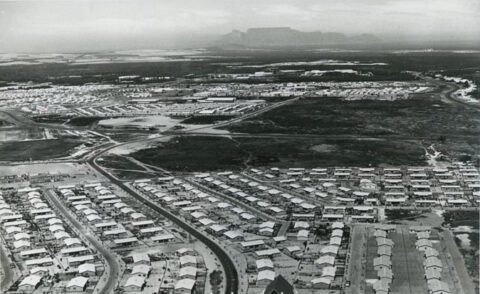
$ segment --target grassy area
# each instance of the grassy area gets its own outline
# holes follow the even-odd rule
[[[480,224],[480,222],[479,213],[475,211],[447,211],[443,214],[444,220],[444,225],[448,225],[452,227],[461,226],[470,226],[474,229],[479,230]]]
[[[103,119],[102,117],[73,117],[75,118],[71,118],[68,122],[69,125],[76,126],[89,126],[94,124]]]
[[[190,117],[182,121],[181,123],[186,124],[212,124],[220,121],[224,121],[229,120],[235,117],[236,116],[226,115],[213,115],[211,116],[196,116]]]
[[[61,124],[66,123],[73,126],[89,126],[103,119],[102,117],[75,117],[71,118],[64,116],[56,114],[50,114],[52,115],[36,116],[32,117],[32,118],[35,122],[44,123]]]
[[[233,169],[243,168],[249,166],[305,167],[332,166],[362,166],[386,164],[396,165],[405,164],[424,164],[422,148],[415,143],[378,140],[374,141],[368,140],[333,140],[311,139],[267,138],[238,138],[232,139],[224,137],[191,136],[193,137],[177,137],[156,147],[138,151],[132,154],[133,157],[143,162],[163,167],[169,170],[182,171],[199,171]],[[326,150],[324,146],[329,146]]]
[[[139,166],[123,156],[116,155],[112,154],[108,155],[106,155],[101,157],[102,160],[98,163],[104,167],[112,169],[134,170],[142,170],[142,167]]]
[[[442,135],[457,134],[469,136],[476,136],[480,131],[480,126],[476,122],[478,112],[463,106],[447,104],[424,95],[409,100],[381,101],[368,100],[346,101],[336,97],[320,98],[308,98],[300,100],[295,103],[277,108],[258,116],[228,127],[232,131],[251,133],[268,133],[313,134],[359,135],[374,136],[390,135],[421,136],[433,137]]]
[[[122,180],[132,180],[149,178],[153,178],[156,176],[155,175],[147,173],[138,172],[121,170],[110,170],[110,172],[116,176],[118,178]]]
[[[417,96],[409,100],[383,101],[364,100],[360,101],[345,101],[339,98],[307,98],[300,100],[295,103],[277,108],[257,116],[227,127],[229,131],[255,134],[268,133],[328,135],[360,136],[386,138],[393,137],[423,141],[427,144],[436,143],[439,151],[456,158],[465,155],[474,156],[480,153],[480,125],[478,121],[478,112],[462,105],[444,103],[425,94]]]
[[[132,154],[134,158],[146,163],[159,166],[171,170],[185,170],[189,171],[202,170],[235,169],[242,163],[248,155],[241,150],[234,142],[226,138],[208,137],[179,137],[159,145],[158,147],[141,150]]]
[[[0,143],[0,161],[16,161],[37,160],[43,160],[62,157],[68,155],[70,150],[82,143],[81,141],[72,139],[52,139],[50,140],[38,140],[24,141],[6,142]]]
[[[386,209],[385,212],[386,219],[391,221],[400,220],[416,220],[416,219],[424,217],[425,216],[422,216],[423,211],[412,211],[400,209]]]
[[[14,125],[10,122],[5,120],[0,119],[0,127],[4,127]]]
[[[44,123],[61,124],[65,123],[68,119],[68,118],[61,115],[55,114],[49,114],[51,115],[46,115],[34,116],[33,115],[32,120],[39,123]]]

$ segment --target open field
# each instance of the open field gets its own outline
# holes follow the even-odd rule
[[[227,128],[232,131],[250,133],[282,133],[323,134],[379,136],[385,135],[402,135],[415,137],[419,136],[437,138],[442,135],[447,136],[451,134],[455,135],[474,136],[480,131],[480,127],[477,123],[479,113],[462,106],[455,106],[424,96],[408,100],[386,101],[344,101],[338,98],[311,98],[303,99],[291,105],[279,107],[263,114]]]
[[[212,124],[218,122],[232,119],[235,116],[225,115],[211,115],[209,116],[200,116],[190,117],[182,121],[181,123],[186,124]]]
[[[250,166],[307,167],[353,165],[363,166],[387,164],[395,165],[404,164],[424,164],[422,147],[414,143],[377,140],[357,140],[351,139],[345,140],[331,139],[327,140],[317,139],[261,138],[237,138],[198,136],[178,137],[152,148],[141,150],[131,155],[135,158],[146,163],[159,166],[169,170],[186,171],[200,171],[244,168]]]
[[[7,142],[0,143],[0,161],[26,161],[31,159],[34,160],[43,160],[62,157],[68,155],[70,150],[76,146],[80,145],[83,142],[72,139],[52,139],[50,140],[33,140],[29,141]]]
[[[430,97],[427,93],[408,100],[386,101],[344,101],[338,98],[309,98],[300,100],[294,104],[278,108],[242,122],[226,127],[229,131],[255,134],[266,133],[300,134],[369,136],[384,138],[395,136],[413,140],[417,139],[428,144],[435,143],[438,150],[444,154],[454,157],[479,155],[480,145],[478,112],[463,106],[446,103]]]
[[[42,123],[46,123],[61,124],[65,123],[69,125],[76,126],[89,126],[94,124],[104,118],[98,117],[76,117],[70,118],[65,116],[57,115],[53,114],[53,115],[42,116],[38,116],[32,117],[32,120],[36,122]]]
[[[108,154],[110,155],[103,156],[101,160],[99,160],[99,164],[104,167],[107,168],[111,169],[130,170],[138,170],[139,166],[134,163],[127,158],[126,157],[113,154]]]
[[[13,125],[13,124],[6,120],[0,119],[0,127],[7,127]]]
[[[9,128],[5,129],[1,129],[0,132],[0,142],[14,141],[35,140],[39,140],[45,138],[44,130],[40,128]]]

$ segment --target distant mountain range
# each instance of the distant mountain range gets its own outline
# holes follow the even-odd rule
[[[244,32],[236,30],[219,38],[215,43],[219,46],[267,47],[300,46],[328,45],[357,44],[378,43],[382,40],[371,34],[365,34],[353,36],[347,36],[341,33],[331,32],[322,33],[318,31],[312,32],[304,32],[292,29],[289,27],[274,27],[272,28],[251,28]]]

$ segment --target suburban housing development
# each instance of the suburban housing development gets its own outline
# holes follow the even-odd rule
[[[292,1],[152,1],[11,1],[0,1],[0,293],[177,294],[479,294],[480,118],[480,57],[477,18],[470,18],[479,8],[464,1],[439,0],[429,4],[412,1],[302,1],[301,5]],[[338,33],[346,24],[353,29]]]

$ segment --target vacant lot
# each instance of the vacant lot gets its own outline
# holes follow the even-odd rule
[[[191,136],[187,137],[177,137],[156,147],[142,150],[131,155],[142,162],[159,166],[170,170],[183,171],[196,171],[237,169],[254,166],[301,167],[336,166],[362,166],[386,164],[394,165],[405,164],[424,164],[423,151],[418,144],[410,142],[400,142],[381,140],[359,140],[351,139],[341,140],[270,138],[249,138],[241,137],[237,138],[198,136]],[[323,145],[330,146],[326,153],[324,148],[316,148]]]
[[[13,125],[12,123],[6,120],[0,119],[0,127],[4,127]]]
[[[61,124],[66,123],[73,126],[90,126],[94,124],[103,119],[102,117],[74,117],[72,118],[60,115],[54,114],[50,114],[52,115],[36,116],[32,117],[32,118],[35,122],[44,123]]]
[[[181,123],[186,124],[212,124],[220,121],[224,121],[229,120],[234,118],[234,116],[228,115],[213,115],[211,116],[198,116],[190,117],[182,121]]]
[[[134,163],[126,157],[112,154],[102,156],[101,160],[98,163],[104,167],[111,169],[132,170],[143,170],[143,168]]]
[[[17,161],[38,160],[43,160],[62,157],[68,155],[70,150],[83,142],[71,139],[53,139],[51,140],[34,140],[28,141],[6,142],[0,143],[0,161]]]
[[[300,100],[293,104],[280,107],[240,123],[227,127],[232,131],[251,133],[278,133],[313,134],[322,135],[326,134],[378,136],[387,135],[401,135],[417,137],[433,137],[443,135],[453,135],[476,136],[480,131],[478,112],[463,106],[444,103],[425,95],[406,100],[386,101],[360,100],[354,101],[345,101],[339,98],[332,97],[318,98],[308,98]]]
[[[45,137],[45,134],[43,129],[39,128],[6,128],[0,130],[0,142],[12,141],[33,140],[39,140]]]
[[[386,101],[374,101],[370,100],[356,101],[344,101],[338,98],[305,98],[293,104],[277,108],[261,115],[227,127],[229,131],[254,134],[267,133],[327,135],[360,136],[364,137],[391,138],[422,141],[426,144],[436,143],[439,150],[454,157],[478,155],[480,148],[480,121],[478,112],[461,105],[445,103],[426,95],[422,95],[408,100]]]

